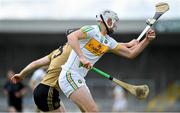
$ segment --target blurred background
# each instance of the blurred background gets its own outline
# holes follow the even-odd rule
[[[110,54],[106,54],[95,66],[117,78],[132,84],[147,84],[150,88],[150,96],[145,100],[139,100],[127,92],[122,90],[114,90],[115,85],[112,82],[105,79],[93,72],[90,72],[86,78],[87,83],[97,104],[101,111],[111,112],[113,108],[114,96],[119,91],[125,104],[122,105],[122,111],[160,111],[164,112],[169,111],[180,111],[180,13],[179,0],[101,0],[0,0],[0,111],[3,112],[7,111],[7,99],[3,92],[3,88],[7,78],[6,76],[9,69],[13,69],[15,73],[17,73],[33,60],[40,58],[48,54],[55,49],[67,42],[65,31],[70,28],[78,28],[87,25],[96,24],[95,15],[100,11],[104,9],[110,9],[116,12],[120,18],[120,22],[118,26],[118,29],[113,36],[117,41],[126,42],[138,37],[141,32],[146,26],[145,20],[153,16],[155,11],[155,4],[159,2],[167,2],[170,6],[170,10],[160,18],[160,20],[155,24],[154,28],[157,34],[157,37],[136,59],[130,60]],[[30,74],[23,82],[27,89],[27,93],[25,95],[23,100],[24,112],[34,112],[34,105],[32,97],[32,92],[29,86],[29,81],[32,74]],[[65,104],[68,112],[79,111],[78,108],[61,93],[60,96]]]

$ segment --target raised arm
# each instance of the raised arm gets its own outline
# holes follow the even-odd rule
[[[120,45],[122,45],[128,48],[132,48],[130,47],[137,45],[139,42],[135,39],[131,40],[130,42],[124,43],[120,43]]]
[[[127,58],[132,59],[134,58],[141,53],[148,44],[154,39],[155,39],[155,31],[151,29],[146,33],[146,36],[142,41],[137,44],[132,45],[134,46],[128,47],[127,45],[119,43],[116,48],[112,50],[112,52],[118,55],[123,56]]]
[[[87,60],[83,54],[83,53],[80,48],[79,40],[87,38],[86,37],[86,33],[84,32],[80,29],[78,30],[77,30],[71,33],[67,36],[68,40],[68,43],[76,53],[84,67],[88,69],[92,68],[91,67],[91,63]]]
[[[85,39],[85,35],[81,30],[80,28],[79,30],[77,30],[71,33],[67,36],[68,39],[68,43],[76,53],[78,56],[79,57],[83,56],[83,53],[80,48],[79,40],[84,39]]]
[[[44,66],[48,65],[50,62],[50,58],[49,60],[48,56],[46,56],[44,57],[34,61],[29,64],[19,73],[14,75],[11,79],[12,82],[15,83],[19,82],[20,81],[30,73],[36,69],[41,67]]]

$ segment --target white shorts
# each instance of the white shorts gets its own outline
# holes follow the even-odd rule
[[[60,74],[58,82],[61,89],[65,95],[69,98],[70,95],[76,90],[82,86],[85,86],[87,88],[88,92],[90,92],[88,87],[87,86],[85,82],[85,79],[78,74],[77,72],[69,71],[62,70]]]

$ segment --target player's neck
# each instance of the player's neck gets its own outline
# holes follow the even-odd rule
[[[107,32],[105,25],[102,23],[99,24],[101,34],[104,36],[108,33]]]

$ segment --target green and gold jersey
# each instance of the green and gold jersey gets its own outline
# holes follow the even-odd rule
[[[60,48],[55,50],[51,53],[48,56],[48,57],[50,60],[50,62],[49,67],[48,67],[46,76],[44,76],[43,81],[42,79],[41,83],[49,86],[58,88],[58,79],[61,69],[61,65],[64,65],[68,58],[71,51],[71,49],[70,45],[66,44],[63,48]]]

